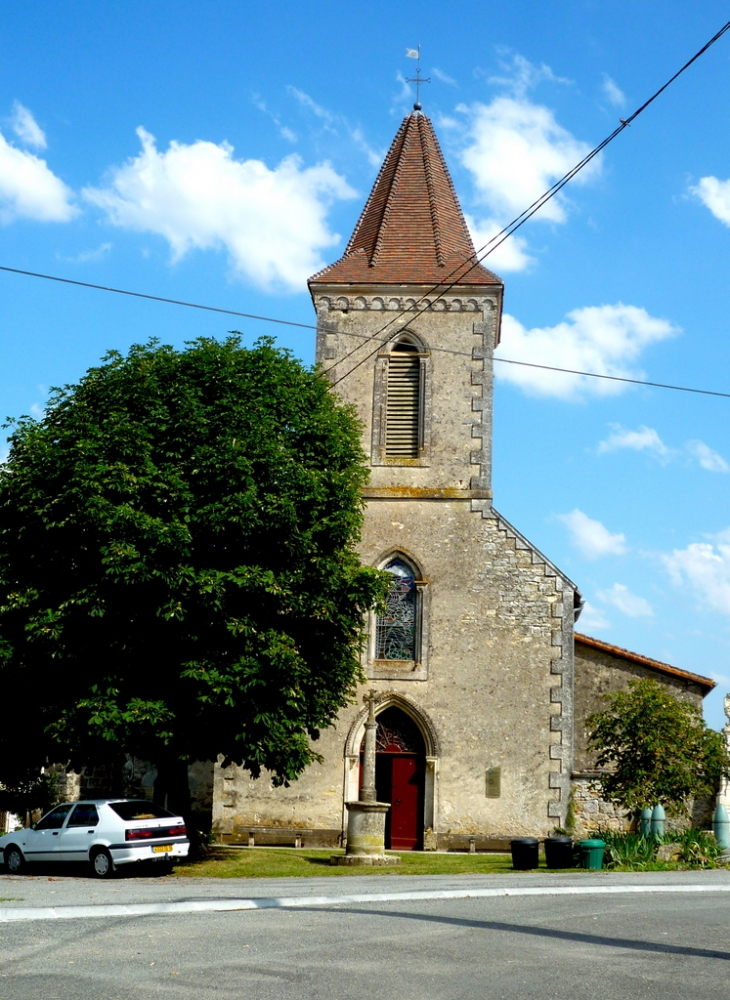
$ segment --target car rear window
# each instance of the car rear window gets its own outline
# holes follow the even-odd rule
[[[135,821],[170,817],[176,815],[156,804],[145,800],[127,800],[109,803],[110,807],[116,812],[119,817],[125,821]]]

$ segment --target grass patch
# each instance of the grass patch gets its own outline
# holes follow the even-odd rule
[[[372,866],[331,866],[329,860],[332,855],[345,853],[341,850],[314,850],[287,848],[256,848],[234,849],[216,846],[206,859],[177,865],[174,870],[178,877],[256,878],[379,875],[493,874],[512,872],[511,856],[507,854],[445,854],[410,852],[399,853],[401,865],[382,867]]]

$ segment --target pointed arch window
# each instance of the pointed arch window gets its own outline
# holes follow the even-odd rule
[[[371,616],[370,669],[372,676],[409,678],[423,681],[427,676],[425,659],[427,650],[426,629],[427,581],[423,579],[421,572],[410,558],[401,552],[394,552],[380,563],[380,568],[390,573],[392,580],[383,614]]]
[[[376,627],[375,657],[379,660],[396,661],[416,661],[418,597],[415,572],[402,559],[394,558],[383,568],[392,575],[393,580],[388,594],[385,614],[377,616]]]
[[[415,335],[405,332],[383,350],[376,367],[375,394],[373,416],[373,439],[372,460],[375,465],[429,465],[430,414],[429,353]]]

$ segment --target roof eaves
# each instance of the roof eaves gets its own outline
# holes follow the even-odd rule
[[[708,678],[673,666],[625,649],[579,633],[575,633],[574,638],[576,643],[584,645],[628,661],[674,676],[687,680],[706,688],[708,692],[716,686],[716,682]]]

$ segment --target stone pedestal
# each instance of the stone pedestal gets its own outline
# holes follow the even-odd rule
[[[364,700],[368,705],[368,718],[365,724],[365,733],[363,751],[363,780],[359,801],[347,803],[348,817],[346,855],[330,858],[332,865],[389,865],[401,863],[399,857],[385,854],[384,846],[385,834],[385,816],[391,804],[376,801],[375,771],[376,767],[376,736],[377,724],[374,710],[376,698],[375,690],[371,690]]]
[[[399,864],[401,859],[397,856],[386,855],[384,851],[385,819],[387,811],[390,807],[389,803],[355,801],[347,803],[348,815],[346,855],[332,857],[330,863],[340,865],[368,865],[377,866]]]

